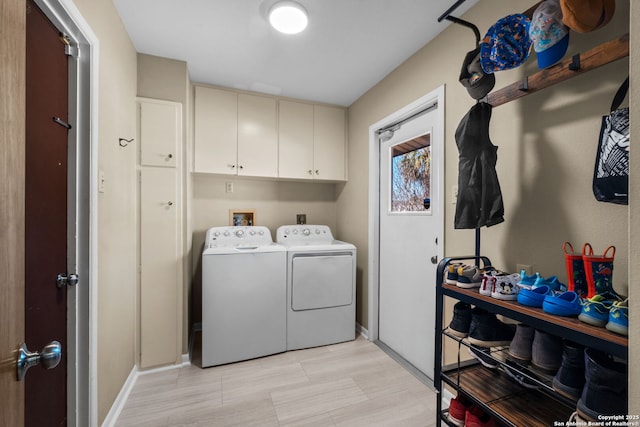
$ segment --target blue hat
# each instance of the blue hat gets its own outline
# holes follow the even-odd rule
[[[485,73],[495,73],[493,72],[514,68],[525,62],[529,55],[532,43],[529,34],[530,21],[528,17],[523,14],[513,14],[505,17],[497,21],[488,31],[481,43],[480,62]]]
[[[563,17],[561,8],[558,0],[545,0],[535,11],[532,18],[529,32],[537,55],[538,65],[541,69],[546,68],[561,60],[567,51],[569,42],[569,29],[562,21]]]

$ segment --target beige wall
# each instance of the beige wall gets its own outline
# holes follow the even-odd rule
[[[505,223],[482,229],[482,253],[490,257],[496,267],[514,272],[517,264],[531,264],[544,276],[557,275],[564,280],[566,276],[561,245],[566,239],[578,247],[589,241],[597,252],[612,244],[617,247],[614,282],[618,291],[626,294],[628,282],[628,262],[627,207],[595,202],[590,187],[601,115],[608,111],[613,94],[628,72],[628,60],[621,61],[528,97],[494,109],[489,133],[493,143],[499,147],[497,169],[505,205]],[[454,136],[459,121],[474,103],[457,79],[464,54],[474,47],[474,37],[469,29],[454,24],[409,59],[353,104],[349,111],[349,182],[341,189],[338,201],[338,229],[344,239],[354,242],[359,248],[358,268],[364,272],[362,281],[358,283],[357,320],[367,326],[367,265],[368,221],[352,221],[368,209],[368,176],[369,126],[441,85],[445,84],[445,201],[451,200],[451,187],[457,183],[457,151]],[[582,51],[628,31],[628,2],[619,2],[614,20],[606,27],[596,32],[584,35],[572,33],[568,55]],[[453,230],[455,206],[445,202],[445,256],[474,253],[474,234],[472,230]],[[478,26],[482,34],[499,18],[513,12],[513,4],[497,0],[483,0],[463,17]],[[496,74],[496,89],[537,71],[537,63],[534,54],[524,66]],[[525,10],[536,1],[520,1],[518,9]],[[434,284],[436,278],[427,278]]]
[[[136,94],[136,53],[111,1],[75,0],[75,4],[99,40],[98,101],[97,105],[99,117],[98,142],[98,165],[105,175],[105,192],[98,195],[98,278],[97,290],[98,310],[98,352],[97,356],[98,418],[100,424],[104,418],[135,364],[135,298],[136,282],[135,165],[137,144],[131,144],[125,148],[119,147],[118,138],[134,138],[136,134],[135,98]]]
[[[630,194],[634,195],[630,199],[629,234],[629,293],[630,318],[629,339],[629,360],[637,360],[640,356],[640,331],[638,327],[640,316],[638,312],[640,305],[640,254],[640,198],[634,196],[640,193],[640,174],[632,173],[630,177]],[[630,72],[630,97],[631,131],[632,136],[640,134],[640,123],[637,119],[640,108],[640,92],[636,89],[640,83],[640,7],[636,1],[631,7]],[[634,363],[629,363],[629,414],[640,414],[640,366]],[[640,159],[637,150],[631,150],[630,155],[632,164],[636,164]]]

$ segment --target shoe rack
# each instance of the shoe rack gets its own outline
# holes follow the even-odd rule
[[[498,365],[498,369],[487,369],[475,359],[460,362],[460,354],[468,354],[469,342],[449,333],[443,323],[444,296],[473,305],[585,346],[593,348],[626,360],[628,353],[628,339],[604,329],[589,325],[576,319],[551,315],[538,308],[523,306],[514,301],[504,301],[480,294],[477,289],[465,289],[444,283],[443,278],[448,265],[454,261],[473,263],[483,268],[492,266],[490,260],[482,256],[444,258],[438,265],[436,281],[436,327],[434,385],[436,389],[437,408],[439,416],[436,425],[451,425],[447,418],[447,410],[442,409],[441,395],[444,384],[463,394],[489,414],[502,426],[553,426],[555,421],[566,421],[575,409],[576,403],[555,391],[551,385],[553,376],[529,369],[522,365],[511,363],[507,366],[506,347],[493,347],[488,355]],[[458,362],[450,365],[443,365],[442,352],[444,339],[456,341],[458,348]],[[507,373],[507,369],[526,380],[526,387],[514,381]]]

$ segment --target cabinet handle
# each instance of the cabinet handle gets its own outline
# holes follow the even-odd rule
[[[228,164],[228,168],[229,167],[233,169],[237,166],[230,164]]]
[[[312,170],[308,170],[309,175],[313,175],[313,171]]]
[[[167,204],[169,205],[167,206],[172,206],[173,204],[172,200],[171,202],[170,200]]]
[[[243,167],[242,164],[241,166],[240,164],[239,169],[241,169],[242,171]]]
[[[172,154],[168,154],[168,158],[171,159],[173,158],[173,155]]]
[[[316,175],[319,175],[319,170],[315,170]]]

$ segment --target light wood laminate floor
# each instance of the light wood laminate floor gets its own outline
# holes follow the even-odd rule
[[[374,344],[360,336],[355,341],[327,346],[289,352],[238,363],[204,369],[200,367],[199,355],[195,354],[191,365],[177,369],[155,372],[139,376],[116,423],[117,427],[136,426],[376,426],[434,426],[436,418],[435,393]]]

